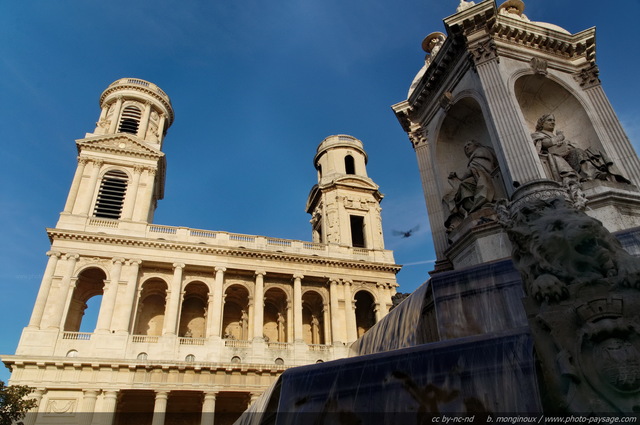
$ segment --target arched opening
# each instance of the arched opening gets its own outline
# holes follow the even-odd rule
[[[325,344],[324,325],[323,300],[320,294],[314,291],[307,291],[302,295],[303,315],[303,338],[306,344]]]
[[[96,326],[106,275],[100,268],[90,268],[82,271],[79,275],[72,296],[64,326],[64,330],[70,332],[93,332]]]
[[[179,336],[198,338],[204,338],[206,335],[206,318],[207,312],[208,290],[207,285],[201,282],[191,282],[185,288],[185,293],[182,305],[179,326]]]
[[[127,106],[123,109],[120,121],[118,132],[124,133],[137,134],[142,114],[140,109],[135,106]]]
[[[267,342],[288,342],[287,303],[287,296],[283,290],[279,288],[271,288],[265,292],[265,296],[263,334]]]
[[[356,215],[349,215],[350,219],[351,241],[353,247],[366,248],[365,234],[365,230],[364,217]]]
[[[355,311],[357,331],[357,336],[360,337],[374,325],[376,321],[375,318],[375,302],[373,297],[368,291],[358,291],[355,296]]]
[[[353,175],[357,174],[356,173],[355,168],[355,163],[354,158],[350,155],[346,155],[344,159],[345,163],[345,170],[346,174]]]
[[[169,286],[161,279],[157,278],[153,278],[143,283],[140,295],[137,313],[137,318],[134,333],[138,335],[158,336],[162,335],[163,330],[167,290]]]
[[[249,340],[249,329],[248,302],[249,294],[247,289],[241,285],[232,285],[225,291],[225,301],[223,309],[222,332],[223,337],[228,339]]]
[[[114,219],[119,219],[121,215],[127,188],[128,178],[127,174],[119,170],[111,170],[106,173],[102,179],[96,201],[94,212],[95,217]]]

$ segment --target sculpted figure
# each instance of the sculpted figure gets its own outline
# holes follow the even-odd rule
[[[468,140],[463,147],[468,160],[466,171],[459,177],[456,172],[451,172],[448,177],[452,190],[444,196],[443,201],[449,209],[450,214],[444,224],[449,231],[456,227],[459,222],[470,213],[494,201],[495,197],[495,187],[491,175],[498,165],[495,154],[491,148],[482,145],[475,140]]]
[[[586,181],[596,179],[630,183],[627,179],[621,175],[611,160],[604,154],[600,152],[593,152],[589,149],[584,150],[576,146],[566,139],[562,131],[558,130],[554,132],[556,125],[555,115],[551,114],[545,114],[540,117],[536,124],[536,131],[531,136],[538,152],[542,154],[547,154],[552,171],[559,176],[560,180],[564,183],[575,181]]]

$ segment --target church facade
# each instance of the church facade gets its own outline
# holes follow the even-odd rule
[[[79,424],[174,423],[177,418],[195,424],[230,423],[287,368],[345,357],[348,353],[348,345],[389,312],[397,285],[395,277],[401,266],[396,265],[391,251],[384,249],[380,211],[381,192],[366,172],[367,155],[360,140],[346,135],[329,136],[319,144],[314,160],[319,177],[307,200],[307,211],[311,214],[312,238],[311,242],[153,224],[153,216],[158,201],[163,198],[166,159],[161,147],[175,116],[168,95],[153,83],[127,77],[113,82],[100,96],[101,113],[95,130],[77,141],[78,165],[63,212],[54,228],[47,229],[52,246],[29,324],[24,330],[15,355],[1,356],[12,372],[10,383],[34,387],[38,408],[25,419],[28,424]],[[101,297],[95,330],[80,331],[89,299]]]

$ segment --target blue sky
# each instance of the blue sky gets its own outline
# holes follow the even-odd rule
[[[122,77],[138,77],[158,84],[171,98],[177,117],[164,142],[168,165],[165,198],[158,205],[155,223],[304,240],[311,240],[310,218],[304,211],[307,194],[317,179],[312,161],[318,143],[329,134],[350,134],[362,140],[369,155],[368,173],[386,196],[382,204],[386,247],[395,251],[396,262],[405,266],[398,276],[401,292],[410,292],[427,279],[434,256],[415,154],[389,106],[405,99],[409,85],[423,63],[422,40],[428,33],[444,30],[442,19],[454,13],[459,0],[261,0],[139,1],[36,0],[0,3],[0,138],[1,148],[0,222],[5,223],[0,244],[0,310],[4,318],[0,331],[0,353],[13,354],[23,327],[27,324],[50,246],[44,228],[53,227],[63,206],[76,165],[75,141],[94,129],[99,113],[98,96],[111,82]],[[634,145],[640,137],[638,94],[640,86],[636,21],[640,13],[640,0],[625,0],[615,3],[591,0],[528,0],[525,12],[531,20],[555,23],[573,32],[597,26],[597,59],[604,88]],[[406,240],[393,235],[392,230],[408,229],[420,224],[420,230]],[[0,370],[0,379],[6,380],[9,373]]]

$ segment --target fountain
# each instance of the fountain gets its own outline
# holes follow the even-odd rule
[[[595,58],[595,29],[572,34],[556,25],[529,20],[521,0],[509,0],[499,6],[490,0],[478,3],[462,1],[455,14],[445,19],[446,33],[431,33],[423,44],[428,57],[410,87],[407,100],[392,106],[409,137],[419,163],[437,258],[432,277],[351,346],[351,358],[290,369],[239,420],[236,424],[406,424],[486,422],[540,422],[552,415],[608,418],[640,413],[640,265],[640,217],[635,213],[640,207],[640,163],[601,88]]]

